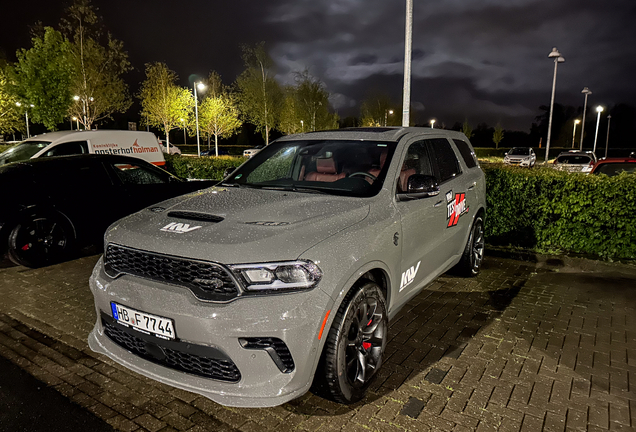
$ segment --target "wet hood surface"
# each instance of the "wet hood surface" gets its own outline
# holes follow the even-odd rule
[[[155,205],[155,211],[145,209],[114,224],[107,234],[106,241],[140,249],[161,253],[229,264],[234,263],[266,262],[292,260],[317,243],[364,219],[369,214],[369,199],[336,196],[321,194],[289,192],[259,189],[214,187]],[[158,212],[157,206],[166,209]]]

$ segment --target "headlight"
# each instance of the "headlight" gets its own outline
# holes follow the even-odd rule
[[[310,261],[292,261],[287,262],[248,264],[233,265],[229,266],[234,273],[244,284],[247,291],[284,290],[293,289],[309,289],[314,287],[321,279],[322,273],[318,266]]]

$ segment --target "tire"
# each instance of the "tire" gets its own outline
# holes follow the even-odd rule
[[[337,402],[348,404],[354,403],[362,399],[382,363],[382,357],[387,343],[388,321],[385,299],[378,285],[370,281],[366,281],[356,288],[353,288],[339,309],[331,328],[324,349],[323,375],[325,384],[330,397]]]
[[[8,255],[11,261],[19,265],[34,268],[52,264],[64,260],[71,252],[74,240],[72,227],[59,217],[39,215],[35,214],[25,218],[13,228],[8,237]]]
[[[484,242],[484,230],[483,217],[479,214],[475,219],[464,251],[461,260],[456,266],[454,270],[460,275],[468,277],[473,277],[479,274],[484,254],[485,245]]]

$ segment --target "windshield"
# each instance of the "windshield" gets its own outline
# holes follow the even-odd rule
[[[29,159],[52,142],[47,141],[25,141],[17,145],[0,154],[0,165],[18,161],[23,161]]]
[[[569,154],[567,155],[563,155],[558,157],[555,163],[566,164],[588,164],[592,161],[591,157],[584,155]]]
[[[623,172],[630,173],[636,173],[636,163],[626,162],[622,163],[606,163],[600,164],[594,172],[596,174],[605,174],[609,176],[614,176],[618,175]]]
[[[530,149],[528,148],[513,148],[509,151],[508,155],[516,155],[525,156],[530,155]]]
[[[274,142],[261,150],[221,184],[228,186],[238,186],[262,188],[304,193],[322,193],[360,197],[368,197],[377,194],[381,188],[396,146],[396,142],[378,142],[339,140],[310,140],[306,141],[286,141]]]

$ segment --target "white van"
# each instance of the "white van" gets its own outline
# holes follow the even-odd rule
[[[61,131],[42,134],[30,138],[0,154],[0,165],[13,162],[42,157],[61,156],[80,154],[113,154],[137,157],[158,166],[165,166],[165,160],[157,139],[153,133],[137,131],[111,130],[98,130],[96,131]]]

